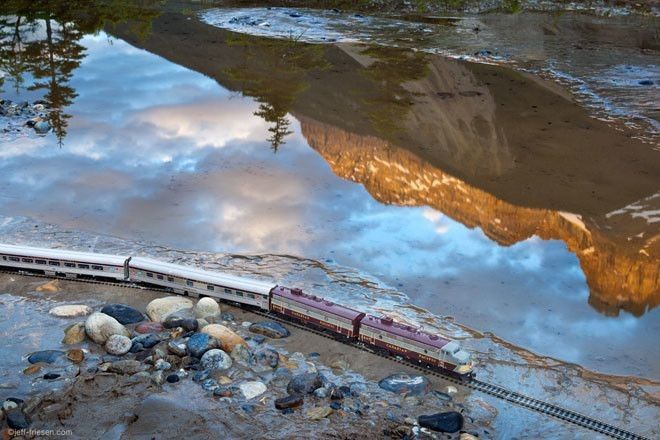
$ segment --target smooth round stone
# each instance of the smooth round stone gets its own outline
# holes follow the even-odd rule
[[[108,371],[120,374],[131,375],[135,374],[142,370],[142,365],[139,361],[130,359],[123,360],[117,361],[109,365],[107,369]]]
[[[130,336],[130,334],[126,328],[115,319],[112,317],[103,313],[95,312],[86,319],[85,326],[85,330],[88,337],[98,344],[104,345],[110,336],[115,335]]]
[[[421,427],[427,428],[436,431],[452,433],[457,432],[463,428],[464,419],[461,413],[453,411],[446,412],[429,415],[420,415],[418,418],[418,422]]]
[[[289,330],[282,325],[276,322],[270,321],[264,321],[249,325],[249,329],[252,333],[256,333],[270,338],[277,339],[288,337],[290,334]]]
[[[299,395],[289,395],[282,398],[276,399],[274,403],[276,408],[281,410],[283,409],[299,407],[303,404],[304,400],[303,396]]]
[[[316,372],[312,373],[304,373],[293,376],[288,385],[287,386],[287,392],[290,394],[311,394],[317,389],[323,387],[323,378],[320,373]]]
[[[59,317],[66,318],[85,316],[92,313],[92,309],[86,305],[63,305],[55,307],[49,311],[49,314]]]
[[[66,355],[69,360],[74,363],[79,363],[83,361],[85,357],[83,350],[79,349],[72,349],[68,351],[67,351]]]
[[[37,373],[41,370],[41,366],[39,365],[30,365],[23,370],[23,374],[26,375],[32,375]]]
[[[130,324],[137,323],[141,322],[145,320],[145,316],[139,311],[132,307],[126,305],[120,304],[111,304],[104,306],[101,310],[101,312],[112,317],[122,324]]]
[[[152,321],[163,322],[167,316],[187,309],[192,309],[193,305],[192,300],[178,296],[168,296],[170,297],[159,298],[152,301],[146,306],[146,313]]]
[[[246,399],[249,400],[262,394],[266,392],[267,388],[265,384],[259,381],[250,381],[239,384],[239,388]]]
[[[167,376],[166,381],[169,383],[175,383],[180,381],[180,377],[176,374],[172,374]]]
[[[193,318],[188,318],[174,315],[172,316],[168,316],[163,322],[163,326],[167,329],[171,329],[180,327],[187,331],[196,331],[198,328],[198,324],[197,320]]]
[[[222,350],[218,349],[212,349],[203,354],[201,361],[201,367],[204,369],[214,371],[226,370],[232,366],[232,360],[230,356]]]
[[[187,343],[180,339],[176,339],[168,342],[167,348],[169,352],[177,356],[181,357],[186,356],[187,352]]]
[[[67,327],[64,331],[65,335],[62,341],[63,344],[68,345],[73,345],[81,343],[85,340],[86,336],[85,330],[84,323],[76,323]]]
[[[163,325],[159,322],[149,321],[151,322],[144,322],[139,324],[135,327],[135,331],[142,334],[157,333],[162,332],[164,329]]]
[[[429,389],[430,384],[426,377],[417,375],[411,375],[404,373],[396,373],[381,380],[378,384],[380,388],[399,394],[405,393],[410,396],[411,395],[417,396],[425,394]]]
[[[206,297],[199,300],[195,306],[193,311],[196,318],[205,318],[208,316],[214,316],[220,313],[220,307],[218,303],[214,299],[209,297]]]
[[[243,338],[225,326],[218,324],[211,324],[201,329],[202,333],[208,334],[218,340],[222,349],[227,352],[231,352],[235,347],[237,345],[248,345]]]
[[[333,402],[328,406],[334,410],[340,410],[342,407],[341,403],[336,401],[334,402]]]
[[[127,337],[122,335],[111,335],[107,340],[105,347],[106,351],[110,354],[120,356],[125,354],[129,352],[133,344],[131,340]]]
[[[195,333],[187,340],[186,346],[191,356],[198,358],[201,358],[207,351],[218,347],[218,342],[214,338],[209,335],[205,333]]]
[[[58,350],[45,350],[41,351],[35,352],[29,355],[27,359],[29,363],[33,364],[40,363],[53,363],[59,358],[65,355],[65,352]]]

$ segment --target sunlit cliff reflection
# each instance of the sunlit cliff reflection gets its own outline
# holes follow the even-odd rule
[[[617,315],[622,308],[638,316],[658,305],[660,298],[660,232],[645,221],[635,223],[646,228],[631,236],[616,230],[616,223],[607,218],[582,218],[578,215],[550,210],[519,207],[498,199],[492,195],[468,184],[423,161],[410,152],[375,137],[358,135],[300,116],[303,134],[312,148],[319,152],[338,176],[362,184],[376,200],[387,204],[413,206],[429,206],[442,212],[470,228],[479,227],[488,236],[499,244],[507,246],[527,239],[535,235],[547,240],[553,239],[562,240],[579,259],[590,289],[589,303],[601,313]],[[627,217],[627,223],[634,219]]]

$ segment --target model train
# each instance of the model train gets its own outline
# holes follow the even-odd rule
[[[142,257],[110,255],[0,244],[0,266],[26,271],[38,272],[53,276],[108,278],[116,280],[149,284],[164,287],[178,294],[196,297],[205,296],[262,309],[332,333],[335,337],[348,339],[375,347],[380,350],[404,357],[422,364],[442,369],[461,377],[472,376],[473,366],[470,355],[462,349],[459,343],[395,321],[390,318],[369,315],[304,292],[300,289],[281,286],[262,281],[202,270]]]

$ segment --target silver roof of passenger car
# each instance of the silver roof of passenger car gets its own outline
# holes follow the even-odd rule
[[[55,260],[62,260],[100,264],[123,266],[124,263],[128,256],[121,256],[88,252],[72,251],[60,249],[48,249],[35,247],[16,245],[0,244],[0,253],[4,254],[8,254],[25,257],[32,257]]]
[[[211,284],[220,285],[234,289],[267,295],[275,285],[274,283],[215,272],[194,268],[172,263],[168,263],[144,257],[133,257],[129,264],[130,267],[163,274],[170,275]]]

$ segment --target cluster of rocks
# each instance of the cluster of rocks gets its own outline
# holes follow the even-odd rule
[[[47,102],[40,100],[35,101],[31,104],[26,101],[16,103],[6,99],[0,99],[0,127],[4,133],[9,134],[13,133],[17,134],[29,128],[39,135],[45,135],[52,129],[48,119],[49,109],[48,111]]]
[[[108,304],[96,311],[85,305],[58,306],[50,310],[51,315],[69,319],[86,318],[68,326],[64,332],[63,345],[75,347],[37,351],[28,355],[24,374],[36,381],[48,383],[72,382],[90,375],[114,375],[148,382],[153,387],[178,387],[183,380],[198,384],[201,393],[226,405],[235,405],[247,414],[264,411],[268,407],[284,416],[293,415],[311,421],[347,417],[362,418],[373,410],[374,404],[380,411],[389,406],[385,398],[374,400],[374,388],[386,394],[404,396],[406,404],[416,408],[426,394],[444,405],[453,400],[449,394],[432,392],[426,377],[395,374],[369,386],[348,373],[349,364],[341,358],[333,362],[330,368],[318,364],[319,353],[311,353],[306,357],[301,353],[288,354],[281,348],[275,348],[269,343],[289,337],[290,333],[286,327],[274,321],[238,322],[230,312],[222,312],[217,302],[210,298],[203,298],[195,304],[188,298],[173,296],[151,300],[144,313],[125,304]],[[388,413],[387,428],[382,431],[393,438],[411,438],[422,433],[442,432],[449,433],[460,432],[464,427],[464,417],[458,410],[438,413],[418,413],[416,418]],[[6,425],[13,430],[30,427],[30,416],[39,405],[38,400],[11,398],[2,403]]]

